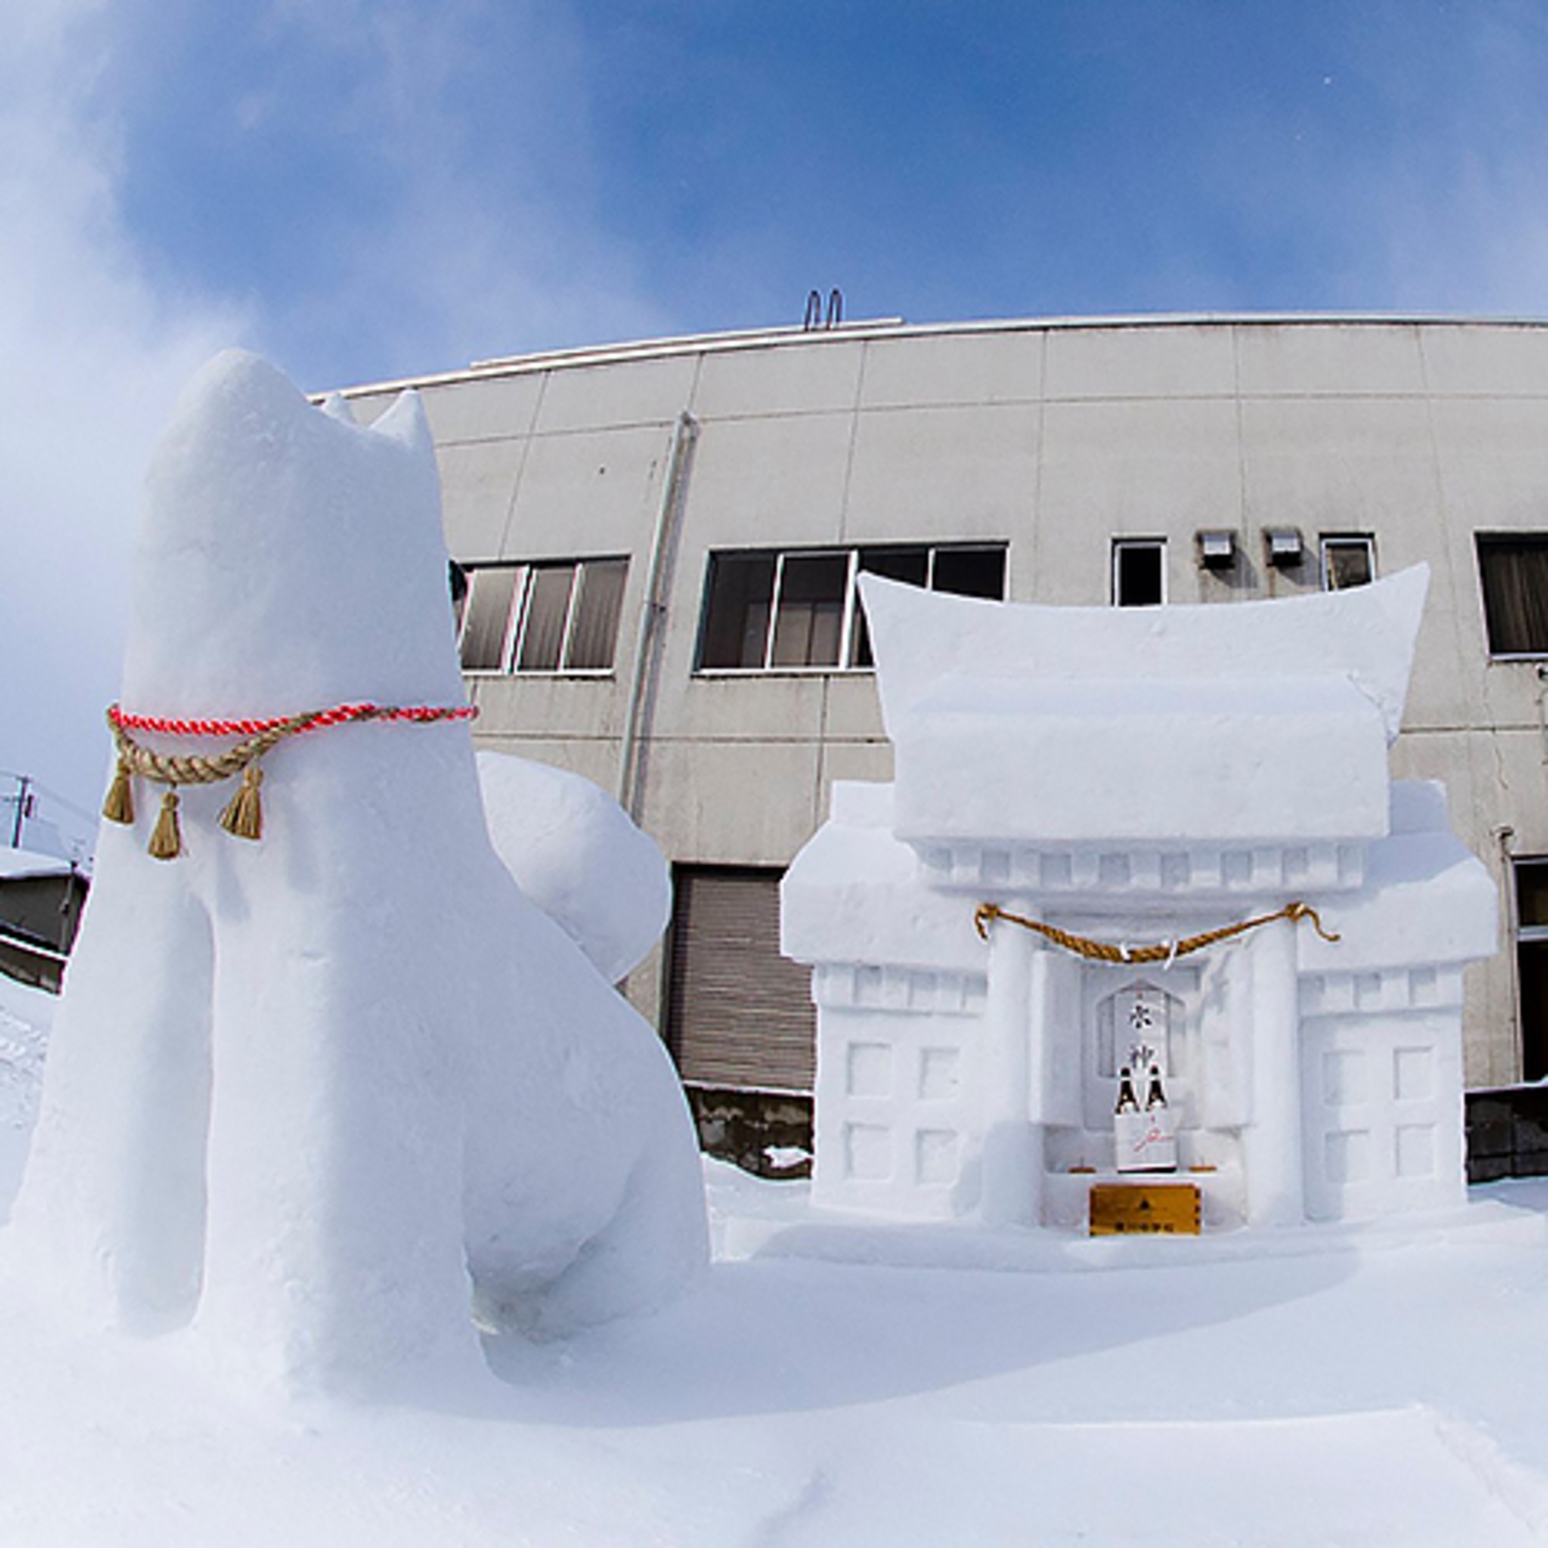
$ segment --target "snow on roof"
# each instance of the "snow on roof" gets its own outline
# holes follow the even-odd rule
[[[859,577],[874,648],[884,723],[895,740],[899,720],[940,680],[950,677],[1073,681],[1158,679],[1253,682],[1334,674],[1354,680],[1380,710],[1389,741],[1397,737],[1428,580],[1428,567],[1420,564],[1366,586],[1284,599],[1217,605],[1177,605],[1144,608],[1068,607],[992,602],[929,591],[868,574]]]
[[[0,881],[30,877],[69,874],[73,868],[70,861],[53,856],[41,854],[3,845],[0,849]]]

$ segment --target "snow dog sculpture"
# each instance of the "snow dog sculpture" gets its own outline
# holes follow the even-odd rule
[[[294,1391],[377,1391],[415,1373],[477,1363],[477,1320],[549,1335],[659,1304],[685,1284],[707,1257],[702,1184],[690,1118],[663,1046],[565,932],[524,896],[490,844],[467,725],[449,717],[415,725],[368,719],[290,737],[267,753],[262,839],[245,843],[216,825],[232,783],[183,790],[178,859],[146,854],[156,800],[141,781],[135,827],[103,826],[93,890],[52,1039],[42,1113],[11,1232],[15,1257],[104,1321],[144,1332],[181,1328],[241,1378]],[[341,403],[319,412],[262,359],[228,351],[193,383],[152,463],[139,542],[121,703],[126,713],[185,719],[238,715],[258,720],[339,704],[461,705],[432,445],[417,399],[408,393],[371,429],[356,426]],[[183,736],[177,754],[223,750]]]

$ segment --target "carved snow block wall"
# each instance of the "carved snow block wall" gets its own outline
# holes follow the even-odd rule
[[[953,1219],[976,1194],[976,1181],[969,1163],[975,1138],[980,1075],[979,1054],[985,982],[981,975],[866,966],[819,969],[813,986],[820,1020],[814,1190],[820,1203],[900,1218]]]

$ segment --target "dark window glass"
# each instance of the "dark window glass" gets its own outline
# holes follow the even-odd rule
[[[1548,926],[1548,859],[1517,861],[1515,865],[1518,922],[1521,927]]]
[[[776,560],[772,553],[716,554],[710,557],[708,595],[699,664],[706,669],[757,668],[764,666],[768,627],[773,594]]]
[[[1329,538],[1323,540],[1323,586],[1325,590],[1336,591],[1368,584],[1374,579],[1373,545],[1369,537]]]
[[[1523,941],[1518,944],[1518,959],[1522,1053],[1522,1074],[1524,1081],[1535,1082],[1548,1076],[1548,941]]]
[[[465,617],[461,646],[461,662],[464,670],[500,670],[504,664],[504,651],[512,602],[520,569],[513,567],[492,567],[470,571],[469,589],[464,608]]]
[[[936,551],[931,589],[959,595],[997,600],[1004,598],[1005,551],[1002,547],[984,548],[945,548]]]
[[[852,577],[862,571],[911,584],[967,596],[1003,599],[1005,583],[1006,545],[974,544],[933,548],[924,544],[896,544],[847,549],[711,554],[699,664],[700,669],[871,666],[873,661],[865,618]],[[850,638],[847,661],[840,660],[846,628]]]
[[[863,548],[859,551],[858,570],[922,587],[927,584],[929,569],[929,549],[923,545],[910,546]],[[850,657],[851,666],[869,667],[874,664],[870,646],[867,621],[857,594]]]
[[[580,587],[565,665],[570,670],[599,670],[612,668],[620,610],[627,569],[627,560],[586,561],[580,568]]]
[[[838,664],[849,564],[847,553],[786,555],[782,564],[770,662],[775,667],[812,666],[834,666]]]
[[[1548,1076],[1548,858],[1520,859],[1514,862],[1518,936],[1516,944],[1523,1079],[1534,1082]]]
[[[859,550],[858,568],[862,571],[922,587],[928,585],[929,565],[929,549],[924,545],[888,547],[868,547]]]
[[[1496,655],[1548,655],[1548,534],[1508,535],[1477,534],[1476,539],[1490,653]]]
[[[517,667],[521,671],[555,671],[560,665],[576,565],[533,566],[527,590]]]
[[[1116,544],[1114,562],[1114,603],[1119,606],[1149,606],[1162,604],[1163,598],[1163,570],[1164,544],[1157,542]]]

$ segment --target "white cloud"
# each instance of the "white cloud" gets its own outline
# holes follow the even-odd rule
[[[317,360],[397,374],[443,369],[496,354],[647,333],[671,326],[666,312],[646,295],[628,246],[609,238],[596,179],[586,41],[567,5],[508,0],[496,7],[475,0],[341,0],[329,6],[272,0],[260,31],[270,53],[263,80],[236,111],[275,147],[300,129],[331,173],[349,181],[329,212],[317,274],[297,273],[293,287],[265,299],[270,331],[283,352],[291,340],[307,387],[338,386],[359,378],[316,380]],[[325,97],[314,88],[323,79],[336,84]]]
[[[653,331],[668,324],[605,236],[592,191],[583,42],[563,5],[492,10],[480,0],[341,0],[326,7],[279,0],[244,14],[220,63],[233,89],[182,93],[210,58],[167,55],[198,13],[94,0],[21,0],[8,11],[0,75],[0,431],[0,769],[29,772],[83,805],[94,800],[108,753],[100,713],[117,688],[129,560],[143,466],[181,386],[206,357],[230,342],[254,342],[314,389],[377,374],[422,371],[522,348]],[[278,269],[242,280],[198,271],[189,252],[136,246],[161,240],[140,208],[134,233],[124,213],[132,176],[182,177],[183,162],[129,166],[142,114],[160,114],[162,134],[200,135],[192,104],[228,115],[266,164],[262,208],[228,179],[188,191],[210,201],[209,221],[290,220],[294,238]],[[492,34],[512,53],[480,76],[502,105],[498,122],[462,95]],[[192,159],[188,174],[221,179],[227,168]],[[220,292],[254,286],[240,306]]]
[[[0,58],[0,361],[0,533],[0,767],[32,774],[79,803],[92,800],[108,751],[100,714],[117,687],[127,565],[140,480],[155,435],[184,379],[236,331],[238,319],[197,298],[156,296],[143,278],[118,220],[116,139],[110,109],[96,97],[105,12],[89,4],[23,0],[19,16],[8,12],[6,48]]]

